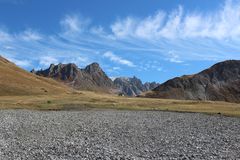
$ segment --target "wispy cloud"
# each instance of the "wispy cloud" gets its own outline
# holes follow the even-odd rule
[[[69,33],[83,32],[88,26],[90,22],[90,20],[86,18],[84,18],[77,14],[74,14],[70,15],[66,15],[60,22],[60,23],[63,28],[64,32]]]
[[[7,58],[8,60],[16,64],[16,65],[25,68],[23,67],[28,67],[32,66],[31,61],[27,60],[23,60],[12,58]]]
[[[182,6],[179,6],[178,8],[168,15],[163,11],[159,11],[155,14],[142,19],[128,17],[124,19],[114,22],[111,26],[112,31],[115,36],[119,38],[134,37],[142,38],[146,39],[159,39],[166,38],[170,39],[177,38],[211,38],[215,39],[234,38],[238,38],[240,34],[240,3],[235,1],[227,0],[225,3],[218,11],[209,13],[200,13],[195,12],[191,13],[184,13],[184,10]]]
[[[2,30],[0,30],[0,42],[12,41],[10,40],[12,40],[12,36],[7,32]]]
[[[135,67],[135,65],[133,64],[134,63],[128,60],[124,59],[123,58],[116,55],[109,51],[107,53],[106,51],[103,55],[103,57],[109,58],[109,60],[123,65],[126,65],[130,67]]]
[[[37,32],[30,29],[25,30],[22,34],[21,32],[18,36],[18,38],[19,38],[25,41],[37,41],[43,39],[42,35],[41,35]]]
[[[184,61],[180,60],[180,57],[174,52],[176,51],[169,51],[168,54],[169,52],[168,56],[169,54],[169,58],[166,59],[170,61],[170,62],[177,63],[181,63]]]
[[[95,26],[91,24],[89,19],[77,14],[68,14],[58,21],[63,30],[50,34],[45,34],[34,29],[28,28],[18,33],[11,32],[0,28],[0,51],[4,56],[6,55],[19,65],[23,66],[27,68],[34,66],[40,67],[47,67],[52,63],[56,63],[60,62],[65,63],[72,62],[82,67],[87,64],[96,61],[104,65],[111,61],[111,67],[112,71],[122,71],[116,67],[112,68],[117,64],[121,67],[131,67],[131,69],[137,70],[137,68],[142,71],[157,70],[161,71],[162,66],[161,63],[168,63],[179,66],[184,64],[188,61],[218,61],[228,59],[240,59],[240,1],[231,1],[227,0],[220,8],[208,13],[206,12],[193,12],[184,10],[184,6],[180,6],[170,13],[160,10],[145,17],[141,18],[128,16],[122,19],[118,19],[110,24],[100,25]],[[157,61],[157,64],[153,64],[152,61]]]
[[[59,60],[54,57],[50,56],[42,56],[44,57],[40,57],[40,61],[39,64],[44,67],[47,67],[51,64],[55,64],[59,63]]]

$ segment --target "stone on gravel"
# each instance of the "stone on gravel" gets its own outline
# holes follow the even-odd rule
[[[203,114],[191,113],[159,112],[161,111],[127,111],[105,110],[67,111],[51,111],[47,112],[22,110],[2,110],[0,113],[0,159],[27,159],[31,160],[36,159],[123,159],[240,159],[240,118],[227,117],[219,115],[213,116]]]

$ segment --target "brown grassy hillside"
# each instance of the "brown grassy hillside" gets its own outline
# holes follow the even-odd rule
[[[171,79],[160,85],[153,90],[153,92],[149,92],[145,94],[145,97],[158,98],[176,99],[183,100],[198,100],[225,101],[229,102],[240,103],[240,60],[229,60],[220,62],[205,70],[193,75],[178,77]]]
[[[37,76],[26,71],[18,67],[14,64],[4,58],[0,56],[0,96],[19,95],[41,95],[61,93],[65,93],[69,91],[70,91],[67,87],[53,80]]]

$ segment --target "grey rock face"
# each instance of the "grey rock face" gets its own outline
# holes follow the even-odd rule
[[[101,68],[98,63],[93,63],[89,65],[84,69],[82,71],[89,74],[92,78],[94,82],[96,82],[97,85],[101,87],[108,88],[114,88],[113,82],[112,81],[105,73]]]
[[[197,74],[179,77],[169,80],[155,88],[153,93],[146,95],[147,97],[166,98],[180,99],[199,100],[213,100],[235,102],[240,102],[240,61],[236,60],[230,60],[228,61],[220,62],[205,70]]]
[[[133,78],[124,77],[116,78],[114,81],[114,85],[118,88],[119,88],[122,93],[129,96],[135,96],[139,95],[143,92],[151,90],[158,86],[160,84],[154,83],[156,82],[148,83],[143,84],[141,80],[134,76]]]
[[[152,90],[159,86],[159,83],[153,82],[148,82],[144,83],[145,92],[146,91]]]
[[[213,116],[201,114],[187,113],[140,111],[119,111],[109,110],[69,111],[47,112],[20,110],[0,110],[0,159],[6,160],[19,159],[33,160],[34,159],[66,159],[70,160],[85,159],[182,159],[219,159],[240,159],[239,151],[240,145],[240,119],[221,116]]]
[[[97,63],[93,63],[89,65],[85,68],[83,69],[79,69],[76,65],[72,63],[66,64],[61,64],[61,63],[57,65],[51,64],[49,68],[45,70],[42,70],[35,72],[37,75],[56,79],[56,80],[61,81],[70,86],[76,89],[90,90],[107,91],[114,87],[112,80],[109,78]]]

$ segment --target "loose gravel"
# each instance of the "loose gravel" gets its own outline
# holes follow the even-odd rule
[[[114,159],[240,159],[240,118],[227,117],[219,115],[212,116],[203,114],[166,112],[154,111],[128,111],[106,110],[68,111],[50,111],[46,112],[23,110],[2,110],[0,113],[0,160],[11,159],[27,159],[31,160],[36,159]]]

